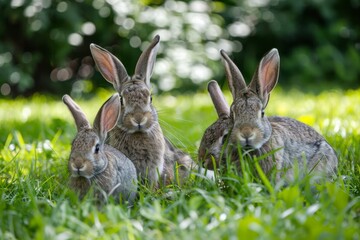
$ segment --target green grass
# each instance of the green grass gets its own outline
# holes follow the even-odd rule
[[[340,159],[338,178],[331,182],[323,183],[315,182],[308,178],[295,180],[286,187],[265,178],[257,179],[248,171],[241,178],[231,169],[215,183],[193,175],[183,187],[172,187],[164,188],[154,193],[143,191],[136,205],[131,209],[111,203],[101,208],[97,207],[90,197],[80,202],[67,187],[68,174],[66,168],[71,142],[76,130],[69,112],[59,99],[37,96],[30,99],[0,100],[0,197],[0,239],[238,239],[360,239],[360,233],[360,91],[341,91],[325,92],[316,96],[295,91],[285,92],[278,89],[272,96],[266,114],[294,117],[314,127],[321,132],[334,147]],[[164,132],[174,144],[187,151],[196,159],[196,153],[203,131],[217,118],[208,95],[203,93],[190,96],[154,96],[154,103],[159,111],[159,115]],[[102,103],[110,96],[111,92],[101,91],[94,99],[77,101],[91,120]],[[230,103],[231,97],[227,92],[226,96]]]

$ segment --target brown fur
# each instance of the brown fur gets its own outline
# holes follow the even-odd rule
[[[229,117],[224,117],[220,118],[210,126],[208,127],[203,135],[198,152],[198,157],[199,161],[203,164],[203,166],[211,170],[215,169],[214,162],[218,168],[223,162],[222,154],[223,150],[223,145],[226,140],[227,136],[226,135],[229,131],[230,121]]]
[[[317,174],[322,173],[328,176],[333,176],[336,172],[338,161],[336,154],[332,147],[328,144],[324,138],[312,128],[294,119],[282,117],[268,117],[264,116],[264,111],[268,103],[271,90],[275,87],[278,77],[280,59],[277,50],[273,48],[261,61],[250,84],[247,86],[240,71],[223,50],[221,53],[225,64],[226,72],[230,87],[234,100],[230,108],[230,118],[219,119],[205,131],[200,147],[199,152],[200,157],[204,155],[204,152],[212,153],[216,163],[224,163],[228,155],[239,168],[238,146],[244,149],[253,149],[248,153],[251,155],[260,156],[274,151],[274,153],[265,159],[260,161],[260,165],[265,173],[269,174],[274,167],[278,170],[277,180],[283,174],[289,179],[293,178],[293,169],[294,165],[298,165],[301,172],[306,174],[313,169]],[[220,140],[224,138],[225,134],[228,134],[229,145],[223,146],[224,141]],[[224,149],[225,154],[219,155],[219,149]],[[206,164],[210,160],[205,160]]]
[[[164,161],[165,147],[165,141],[162,135],[161,129],[156,123],[149,132],[137,132],[129,134],[120,127],[115,127],[109,134],[109,144],[124,153],[127,157],[131,159],[135,166],[137,170],[138,176],[145,181],[149,181],[150,184],[158,182],[159,176],[163,174]]]
[[[151,88],[150,79],[156,56],[157,49],[159,46],[159,35],[155,37],[149,46],[141,55],[136,66],[134,75],[130,77],[120,60],[106,50],[93,44],[90,46],[92,54],[99,70],[107,81],[111,82],[122,98],[121,113],[117,126],[110,133],[109,144],[113,146],[122,152],[133,161],[139,176],[143,182],[147,182],[152,186],[157,186],[159,181],[159,175],[166,184],[174,181],[175,172],[174,171],[176,163],[186,169],[180,174],[183,179],[195,164],[188,155],[172,146],[168,140],[164,137],[158,121],[157,113],[151,102]]]
[[[131,161],[123,154],[114,148],[105,144],[104,143],[108,131],[113,128],[117,121],[119,113],[118,109],[119,101],[118,94],[115,94],[105,102],[99,111],[94,122],[94,128],[92,128],[79,107],[69,96],[65,95],[62,100],[68,107],[77,123],[78,132],[73,142],[69,159],[68,169],[71,174],[70,182],[70,186],[78,195],[81,200],[89,191],[93,186],[95,196],[100,202],[104,202],[110,194],[118,201],[127,201],[131,204],[134,200],[136,196],[137,186],[137,177],[135,167]]]

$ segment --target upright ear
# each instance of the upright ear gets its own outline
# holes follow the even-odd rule
[[[64,95],[62,99],[64,103],[68,108],[72,114],[73,117],[75,121],[77,128],[78,133],[81,129],[85,128],[89,128],[91,127],[85,115],[81,109],[73,100],[69,95]]]
[[[159,35],[156,35],[153,39],[151,43],[145,51],[140,56],[135,68],[135,75],[137,75],[144,79],[146,84],[149,88],[151,87],[150,80],[153,71],[155,60],[156,62],[156,57],[159,46],[160,39]]]
[[[105,49],[99,46],[94,44],[90,44],[90,47],[91,53],[96,64],[98,69],[104,78],[109,82],[113,84],[114,87],[118,92],[120,88],[120,85],[129,79],[128,73],[127,72],[121,61],[108,51]]]
[[[215,80],[213,80],[208,83],[208,91],[209,93],[216,110],[219,118],[223,116],[228,117],[230,114],[230,109],[222,92],[218,84]]]
[[[224,50],[220,50],[221,55],[224,61],[225,68],[228,81],[230,89],[232,93],[234,99],[241,96],[241,92],[247,88],[246,85],[245,81],[239,69],[229,57]]]
[[[115,93],[105,102],[99,110],[95,118],[94,123],[93,125],[99,136],[101,141],[105,141],[107,133],[115,127],[117,123],[120,113],[121,107],[120,103],[119,94]]]
[[[257,71],[256,71],[250,84],[249,85],[252,90],[257,93],[257,94],[263,103],[264,107],[266,107],[272,90],[276,85],[278,80],[280,64],[280,57],[277,49],[274,48],[265,55],[260,62]]]

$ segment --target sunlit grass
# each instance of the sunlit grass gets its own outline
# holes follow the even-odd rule
[[[70,114],[60,99],[34,95],[33,99],[0,100],[0,235],[0,239],[203,239],[345,239],[359,239],[360,211],[360,119],[360,91],[339,91],[325,92],[319,95],[312,95],[293,90],[288,92],[277,89],[271,96],[266,114],[293,117],[310,125],[323,134],[336,150],[340,160],[338,177],[334,182],[320,183],[307,178],[303,179],[297,178],[286,187],[262,176],[258,179],[250,172],[245,172],[242,177],[230,168],[216,183],[194,176],[182,187],[175,186],[162,189],[155,193],[141,191],[138,203],[131,209],[111,203],[101,208],[97,207],[90,197],[79,203],[76,197],[67,187],[68,174],[66,168],[71,141],[75,134],[76,129]],[[196,153],[203,132],[217,117],[207,93],[200,93],[193,95],[174,96],[166,95],[153,97],[164,133],[177,146],[189,152],[196,160]],[[91,121],[101,105],[113,93],[103,90],[90,100],[76,99]],[[225,91],[227,101],[231,102],[231,95]]]

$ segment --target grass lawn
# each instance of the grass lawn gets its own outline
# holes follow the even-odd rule
[[[293,180],[286,188],[270,179],[257,179],[249,172],[240,177],[231,170],[220,177],[216,183],[194,176],[182,187],[170,186],[153,193],[145,190],[140,193],[139,200],[132,209],[111,203],[99,209],[90,197],[80,202],[67,186],[68,174],[66,168],[71,142],[76,130],[72,117],[60,99],[36,95],[32,99],[0,100],[0,239],[184,239],[360,239],[360,91],[333,91],[315,95],[294,91],[287,92],[277,89],[272,95],[266,114],[293,117],[312,126],[323,134],[335,149],[340,159],[338,177],[331,182],[323,183],[315,183],[309,178]],[[158,110],[162,127],[166,136],[177,146],[187,151],[196,159],[197,148],[203,132],[217,118],[207,93],[200,93],[195,95],[174,97],[169,95],[154,96],[154,104]],[[98,109],[112,92],[102,90],[91,100],[76,100],[92,121]],[[230,96],[227,92],[227,98],[230,103]]]

